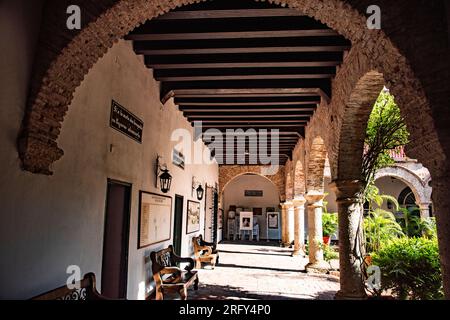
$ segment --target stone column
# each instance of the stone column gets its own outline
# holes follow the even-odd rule
[[[424,220],[430,218],[430,213],[429,209],[430,203],[421,203],[417,205],[419,206],[421,220],[422,219]]]
[[[309,262],[306,267],[306,272],[315,272],[324,273],[328,271],[330,267],[323,259],[323,251],[321,247],[323,240],[322,218],[324,194],[321,192],[308,192],[306,199],[308,202],[308,238],[309,258]]]
[[[283,247],[287,242],[286,237],[287,233],[286,233],[287,207],[284,202],[281,205],[282,210],[281,213],[281,240]]]
[[[287,233],[288,246],[290,247],[294,241],[294,235],[295,231],[294,226],[294,209],[293,202],[289,202],[288,205],[289,205],[287,211],[287,224],[288,228]]]
[[[364,248],[362,247],[363,235],[363,228],[362,224],[363,214],[363,202],[361,198],[361,193],[363,186],[361,182],[357,180],[341,180],[332,182],[331,187],[336,192],[336,201],[338,205],[339,241],[340,286],[340,290],[336,295],[336,299],[363,299],[367,298],[364,282],[365,280],[361,268],[364,255]]]
[[[294,209],[294,250],[292,254],[294,256],[305,256],[305,253],[303,249],[304,244],[305,232],[304,228],[305,222],[305,206],[306,200],[303,196],[298,198],[294,199],[293,203]]]
[[[448,193],[450,189],[450,174],[446,177],[433,177],[432,183],[433,191],[433,202],[438,234],[438,240],[440,257],[444,291],[446,299],[450,300],[450,198]]]
[[[289,213],[291,206],[292,208],[292,203],[290,202],[286,202],[282,204],[282,235],[283,233],[282,240],[282,244],[285,248],[290,246],[290,230],[291,226],[289,225],[293,223],[291,223],[289,218],[290,212]]]

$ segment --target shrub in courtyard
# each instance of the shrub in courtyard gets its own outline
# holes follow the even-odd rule
[[[396,296],[401,299],[418,299],[422,300],[433,299],[439,299],[443,297],[442,284],[438,247],[437,241],[424,238],[409,238],[406,237],[392,240],[387,243],[376,253],[372,255],[372,264],[381,268],[381,284],[383,290],[391,289]]]

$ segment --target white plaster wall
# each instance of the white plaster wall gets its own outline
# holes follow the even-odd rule
[[[151,276],[150,265],[145,263],[145,258],[150,252],[168,246],[171,240],[142,250],[137,250],[138,210],[138,191],[158,192],[154,185],[154,163],[157,154],[163,155],[173,177],[172,188],[169,195],[179,194],[185,196],[184,213],[187,200],[191,198],[192,174],[205,183],[212,184],[218,181],[218,165],[186,165],[185,171],[171,165],[171,151],[175,143],[169,142],[173,129],[183,128],[192,132],[192,128],[170,101],[163,107],[158,100],[159,89],[150,72],[132,50],[131,44],[124,41],[119,42],[95,65],[76,92],[63,126],[58,145],[65,151],[64,157],[53,165],[54,175],[50,177],[30,174],[21,170],[15,143],[19,130],[27,95],[33,57],[31,50],[36,42],[36,31],[40,22],[35,18],[36,8],[27,1],[19,1],[9,10],[0,10],[2,48],[0,128],[0,163],[3,170],[0,182],[1,211],[0,234],[1,251],[0,278],[0,298],[28,298],[64,284],[67,278],[66,269],[68,265],[80,265],[82,273],[95,272],[100,285],[107,178],[132,183],[132,198],[129,254],[128,299],[144,298],[146,281]],[[139,144],[109,127],[111,98],[117,101],[144,121],[143,143]],[[182,255],[187,255],[190,251],[192,233],[183,237]],[[17,30],[24,29],[31,33],[21,37],[17,37]],[[183,235],[186,228],[186,217],[183,221]],[[204,201],[202,201],[202,215],[204,215]]]
[[[407,187],[409,186],[404,183],[404,182],[398,179],[391,177],[383,177],[375,181],[375,185],[379,188],[380,192],[380,194],[385,195],[389,195],[395,197],[398,201],[398,197],[403,190]],[[383,209],[388,210],[387,204],[385,201],[382,206]]]
[[[259,208],[263,208],[263,216],[257,216],[260,227],[260,239],[266,239],[266,207],[272,207],[281,212],[278,208],[279,206],[279,195],[278,190],[274,184],[265,178],[258,175],[243,175],[234,179],[228,184],[223,193],[223,206],[225,214],[225,228],[230,205],[234,205],[237,207],[251,208],[255,207]],[[244,197],[244,190],[263,190],[263,197]]]

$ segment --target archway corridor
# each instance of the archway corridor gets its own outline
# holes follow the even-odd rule
[[[450,299],[450,168],[449,55],[448,40],[449,6],[446,0],[436,0],[425,8],[419,0],[380,1],[375,8],[371,0],[201,0],[8,0],[0,2],[0,33],[5,45],[2,65],[0,123],[0,161],[4,174],[0,184],[2,199],[0,230],[2,263],[0,267],[0,299],[55,298],[60,287],[70,297],[140,300],[164,299],[166,289],[187,300],[285,300],[306,299],[367,300],[372,293],[367,290],[367,255],[364,250],[364,210],[366,137],[370,115],[381,94],[389,89],[409,132],[409,140],[402,152],[407,155],[373,176],[382,191],[406,184],[409,189],[395,194],[405,209],[418,206],[420,222],[435,216],[439,262],[440,296]],[[200,268],[195,243],[213,260],[220,258],[215,268]],[[69,285],[74,278],[82,284],[90,283],[93,294]],[[369,24],[379,11],[382,16],[382,26]],[[392,207],[387,201],[381,209]]]

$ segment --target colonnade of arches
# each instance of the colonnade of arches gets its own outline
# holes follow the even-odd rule
[[[399,40],[399,32],[409,39],[409,32],[422,33],[435,43],[432,37],[439,37],[434,28],[432,32],[421,23],[415,25],[405,20],[404,27],[392,37],[382,30],[368,30],[366,23],[366,18],[358,6],[362,1],[354,1],[330,0],[302,1],[291,0],[276,0],[271,2],[298,10],[303,14],[321,21],[351,41],[352,47],[332,84],[332,101],[323,100],[306,129],[305,137],[298,144],[291,159],[286,166],[286,201],[283,206],[285,215],[294,215],[294,226],[301,225],[301,213],[306,203],[310,225],[310,240],[318,239],[321,235],[319,219],[324,195],[323,171],[328,157],[338,205],[339,221],[341,291],[338,295],[344,298],[360,298],[365,295],[360,270],[357,266],[359,260],[358,253],[353,250],[359,230],[355,228],[361,215],[358,195],[361,191],[361,166],[366,125],[373,105],[384,85],[388,86],[395,97],[411,134],[410,154],[430,169],[433,179],[433,194],[438,227],[438,233],[446,296],[450,298],[450,202],[448,197],[450,165],[447,159],[450,148],[447,120],[448,92],[436,86],[435,73],[420,64],[423,60],[425,47],[408,51],[406,45]],[[51,174],[51,164],[63,157],[63,152],[58,145],[57,140],[74,93],[89,70],[117,40],[121,39],[137,26],[174,8],[195,2],[191,0],[130,1],[120,0],[106,4],[93,13],[91,22],[80,32],[68,35],[63,43],[65,47],[51,52],[55,55],[37,63],[46,69],[36,73],[18,144],[18,149],[23,168],[34,173]],[[313,240],[310,246],[311,263],[309,267],[320,267],[322,255],[320,248]],[[448,49],[430,47],[429,55],[448,54]],[[448,60],[436,63],[445,71],[449,69]],[[442,72],[440,83],[447,83],[448,73]],[[51,24],[54,19],[43,18],[44,23]],[[296,226],[293,234],[302,233]],[[55,30],[48,26],[42,30]],[[92,1],[91,8],[98,6]],[[296,251],[300,250],[297,240]],[[408,0],[402,5],[409,5]]]

